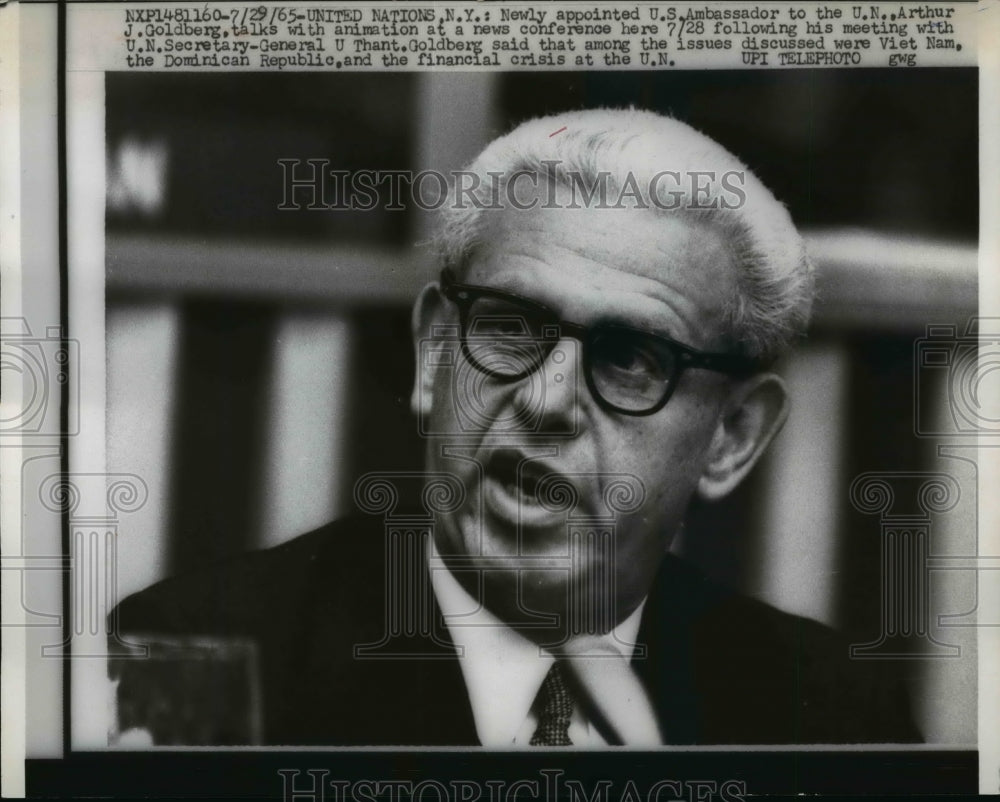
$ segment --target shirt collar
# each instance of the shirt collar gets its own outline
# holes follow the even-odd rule
[[[456,647],[463,676],[469,695],[480,743],[489,746],[510,746],[527,717],[539,689],[554,660],[554,656],[506,625],[465,590],[440,558],[431,538],[429,559],[432,587],[452,640]],[[625,657],[632,659],[645,599],[636,610],[603,638]]]

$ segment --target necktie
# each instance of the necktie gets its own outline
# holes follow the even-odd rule
[[[568,746],[573,744],[568,735],[568,730],[573,710],[573,698],[563,678],[561,662],[556,661],[547,674],[536,698],[535,707],[538,719],[537,727],[530,741],[531,746]]]

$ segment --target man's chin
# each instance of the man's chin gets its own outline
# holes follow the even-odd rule
[[[508,626],[542,645],[559,644],[571,636],[583,634],[604,635],[619,624],[632,611],[623,609],[608,588],[596,588],[566,567],[564,558],[559,567],[540,567],[500,570],[494,567],[481,573],[482,582],[473,587],[473,576],[465,575],[466,589],[494,615]]]
[[[519,572],[489,572],[483,585],[483,602],[485,607],[507,625],[534,641],[541,643],[558,642],[570,627],[569,604],[569,594],[565,576],[555,580],[547,571],[523,570]]]
[[[500,620],[539,643],[561,642],[567,632],[605,634],[625,617],[616,607],[614,565],[607,562],[607,549],[585,540],[570,540],[565,512],[553,513],[544,509],[524,509],[530,505],[514,505],[511,493],[486,483],[482,486],[484,514],[481,519],[473,512],[479,505],[474,503],[438,528],[437,552],[470,594]]]
[[[435,540],[438,551],[443,558],[485,571],[493,569],[514,571],[533,568],[567,571],[571,563],[566,514],[549,511],[539,504],[519,500],[509,488],[504,488],[494,481],[486,480],[470,497],[464,508],[455,515],[437,522]]]

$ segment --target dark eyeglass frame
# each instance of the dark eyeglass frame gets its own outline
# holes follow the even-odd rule
[[[464,284],[456,281],[454,273],[450,268],[445,268],[440,275],[440,292],[458,308],[461,331],[461,346],[464,357],[478,370],[504,383],[515,383],[538,371],[560,338],[568,336],[579,341],[583,347],[582,364],[586,383],[592,396],[603,408],[626,415],[640,417],[654,414],[663,408],[671,398],[685,369],[703,369],[735,376],[748,376],[761,370],[763,366],[759,360],[737,354],[700,351],[667,337],[637,328],[613,323],[599,323],[593,326],[585,326],[564,320],[553,310],[538,301],[513,293],[482,286]],[[662,398],[650,408],[637,410],[619,406],[606,399],[597,388],[590,358],[590,349],[597,336],[617,332],[638,335],[657,343],[670,352],[674,358],[674,370],[665,383]],[[468,344],[469,317],[472,305],[481,298],[490,298],[507,302],[533,310],[544,323],[543,328],[559,332],[551,337],[551,344],[537,364],[517,374],[508,374],[491,370],[474,357]]]

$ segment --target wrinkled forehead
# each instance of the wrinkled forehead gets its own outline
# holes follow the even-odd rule
[[[716,345],[725,334],[723,320],[736,291],[735,275],[725,236],[716,224],[691,214],[654,212],[645,208],[574,205],[564,189],[553,198],[540,192],[543,202],[527,208],[484,209],[478,243],[466,265],[464,281],[513,292],[541,301],[569,319],[582,324],[612,318],[701,346]]]

